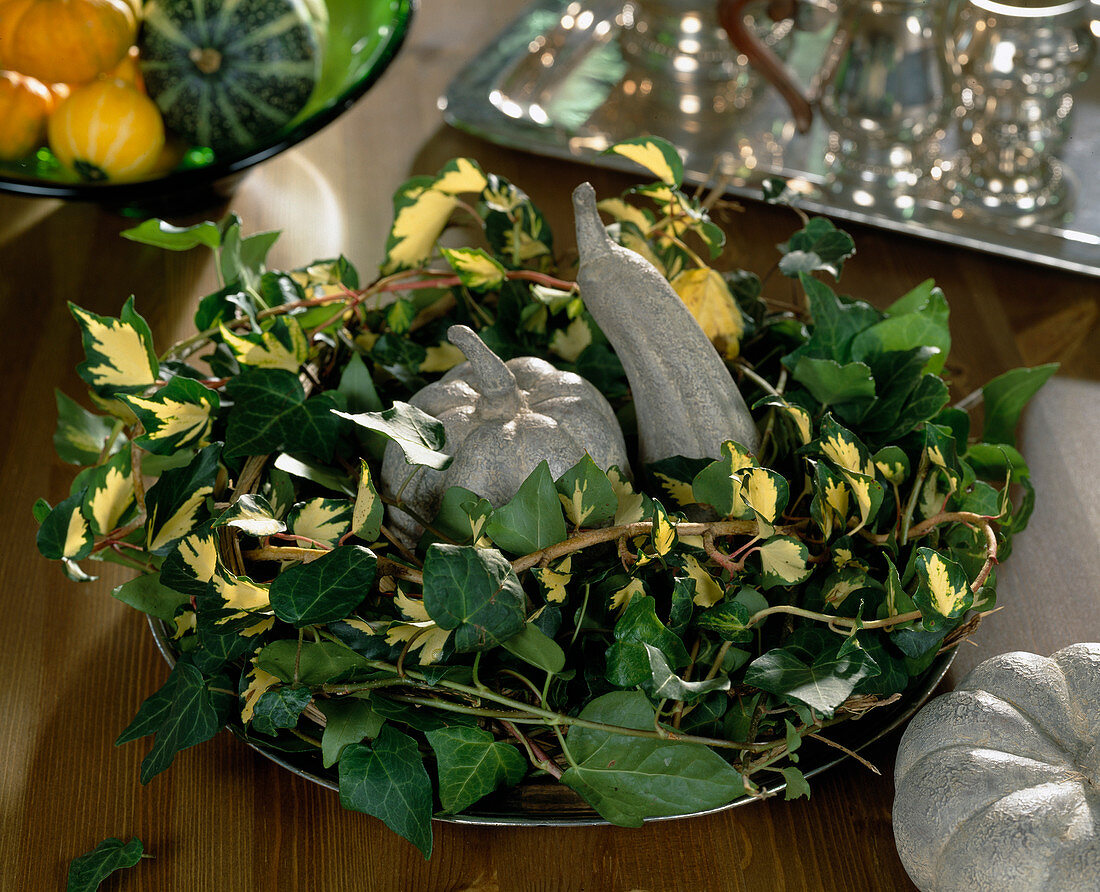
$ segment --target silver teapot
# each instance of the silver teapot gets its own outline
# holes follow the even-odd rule
[[[880,174],[899,177],[903,185],[915,182],[935,141],[942,136],[951,106],[950,76],[943,56],[948,0],[771,0],[768,13],[774,20],[793,19],[797,27],[820,29],[825,19],[834,26],[833,36],[808,91],[796,83],[781,60],[757,39],[753,29],[746,27],[745,7],[754,0],[718,0],[718,17],[735,47],[747,56],[756,70],[776,87],[790,105],[795,124],[802,133],[810,129],[816,105],[830,129],[829,149],[838,165],[852,167],[869,177]]]

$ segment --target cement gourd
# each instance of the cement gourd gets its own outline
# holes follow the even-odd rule
[[[442,421],[446,439],[444,450],[453,456],[453,462],[441,472],[423,466],[401,492],[402,499],[422,518],[436,515],[444,491],[454,485],[473,491],[497,507],[509,501],[539,463],[546,460],[555,479],[588,454],[602,470],[614,465],[627,473],[628,463],[622,433],[610,404],[590,382],[573,373],[560,371],[544,360],[533,357],[518,357],[505,363],[489,349],[473,330],[460,324],[448,329],[448,338],[469,359],[415,394],[408,402]],[[411,471],[399,447],[391,444],[384,454],[381,475],[384,488],[392,495],[402,486]],[[422,529],[406,512],[390,509],[390,523],[407,542],[415,541]]]
[[[573,200],[580,265],[577,278],[583,301],[621,360],[630,384],[638,422],[640,459],[643,465],[674,456],[718,459],[724,441],[733,440],[754,452],[759,442],[756,426],[728,368],[685,305],[662,275],[645,258],[611,241],[599,217],[594,190],[587,182],[575,189]]]
[[[1069,646],[1048,658],[1024,652],[1003,654],[986,661],[970,672],[956,690],[927,703],[911,721],[901,741],[895,769],[894,835],[901,860],[921,892],[984,892],[1093,892],[1100,887],[1100,643]]]

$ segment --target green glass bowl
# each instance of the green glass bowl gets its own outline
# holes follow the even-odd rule
[[[60,165],[47,148],[20,162],[0,162],[0,191],[31,196],[93,201],[120,208],[194,208],[226,199],[247,169],[274,156],[313,135],[353,105],[374,84],[395,57],[408,32],[416,0],[327,0],[329,28],[320,78],[307,106],[284,128],[245,154],[222,158],[203,148],[189,149],[177,169],[151,179],[127,182],[85,182]]]

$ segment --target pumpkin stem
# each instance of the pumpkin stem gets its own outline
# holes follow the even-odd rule
[[[216,73],[220,68],[222,60],[222,55],[218,50],[211,48],[203,48],[195,47],[188,52],[188,58],[196,67],[201,72],[208,75]]]
[[[574,211],[577,245],[581,257],[588,261],[611,252],[613,243],[608,234],[599,215],[595,191],[590,183],[585,182],[576,187],[572,196]]]
[[[448,340],[460,349],[469,362],[472,370],[472,382],[483,398],[482,411],[488,417],[513,417],[522,406],[522,397],[514,375],[502,359],[493,352],[472,329],[464,325],[452,325],[447,332]]]

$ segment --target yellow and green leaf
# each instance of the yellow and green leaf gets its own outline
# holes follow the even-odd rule
[[[54,507],[44,519],[37,533],[36,544],[41,554],[48,559],[77,561],[89,556],[94,545],[94,539],[89,525],[81,511],[84,492],[80,491],[72,495]]]
[[[213,492],[221,450],[220,444],[214,444],[198,452],[187,466],[166,470],[146,494],[146,544],[150,551],[162,553],[180,539],[192,532],[207,512],[207,499]]]
[[[334,545],[350,530],[353,516],[353,504],[349,500],[318,497],[304,502],[295,504],[287,518],[287,525],[291,532],[298,536],[328,545]]]
[[[610,609],[617,611],[625,607],[636,596],[646,596],[646,591],[643,582],[637,578],[631,578],[627,584],[619,588],[612,593],[609,600],[609,605]]]
[[[142,391],[156,381],[159,368],[148,323],[133,309],[134,298],[130,297],[125,304],[119,318],[101,316],[70,303],[69,307],[81,330],[85,359],[77,368],[78,374],[98,395],[107,396],[119,393],[133,393]]]
[[[506,280],[507,269],[498,261],[481,248],[461,248],[455,249],[441,248],[441,254],[457,275],[464,286],[472,291],[481,293],[489,291],[499,290]]]
[[[744,329],[744,323],[739,309],[725,281],[717,271],[707,267],[686,270],[678,274],[671,282],[673,288],[721,355],[728,360],[736,358],[739,353],[740,339]]]
[[[551,603],[560,603],[565,601],[567,593],[566,586],[572,578],[571,555],[562,560],[554,567],[540,567],[532,568],[532,573],[542,586],[544,595],[547,601]]]
[[[215,415],[221,405],[218,393],[197,381],[176,376],[151,396],[124,395],[119,398],[128,405],[144,429],[144,433],[135,440],[136,445],[155,454],[168,455],[190,446],[201,447],[208,444]]]
[[[710,505],[716,509],[720,515],[737,519],[751,519],[756,515],[744,500],[742,490],[742,471],[758,466],[755,457],[741,445],[733,441],[728,441],[722,445],[722,458],[711,463],[697,474],[692,483],[693,493],[696,501]]]
[[[655,501],[653,505],[653,513],[651,537],[651,542],[656,556],[662,557],[668,554],[675,546],[677,542],[677,535],[675,525],[671,522],[665,509],[660,503]]]
[[[128,445],[103,464],[91,470],[86,477],[87,487],[81,508],[83,515],[89,522],[92,532],[98,535],[105,535],[117,527],[121,519],[134,504],[135,496],[132,473],[131,449]]]
[[[922,613],[924,628],[931,630],[942,628],[948,621],[961,617],[972,607],[973,595],[964,570],[956,563],[938,552],[921,546],[917,551],[916,567],[918,578],[918,587],[912,598]]]
[[[799,540],[784,534],[770,538],[759,547],[763,576],[762,586],[765,590],[778,586],[788,587],[800,583],[810,576],[812,569],[808,564],[809,554],[807,546]]]
[[[610,147],[607,152],[619,155],[632,161],[655,175],[660,181],[673,188],[678,188],[682,182],[684,174],[683,162],[674,146],[665,140],[654,137],[640,137],[622,141]]]
[[[263,331],[237,335],[223,324],[221,328],[221,336],[241,365],[259,368],[276,368],[296,373],[309,354],[309,343],[301,324],[293,317],[280,316],[268,323]]]
[[[361,461],[357,492],[352,512],[351,528],[356,536],[371,543],[379,537],[383,518],[384,506],[371,477],[369,466],[366,461]]]
[[[685,556],[684,569],[689,577],[695,581],[695,592],[692,600],[696,605],[706,608],[712,607],[724,598],[724,588],[711,574],[706,571],[695,557],[689,554]]]

